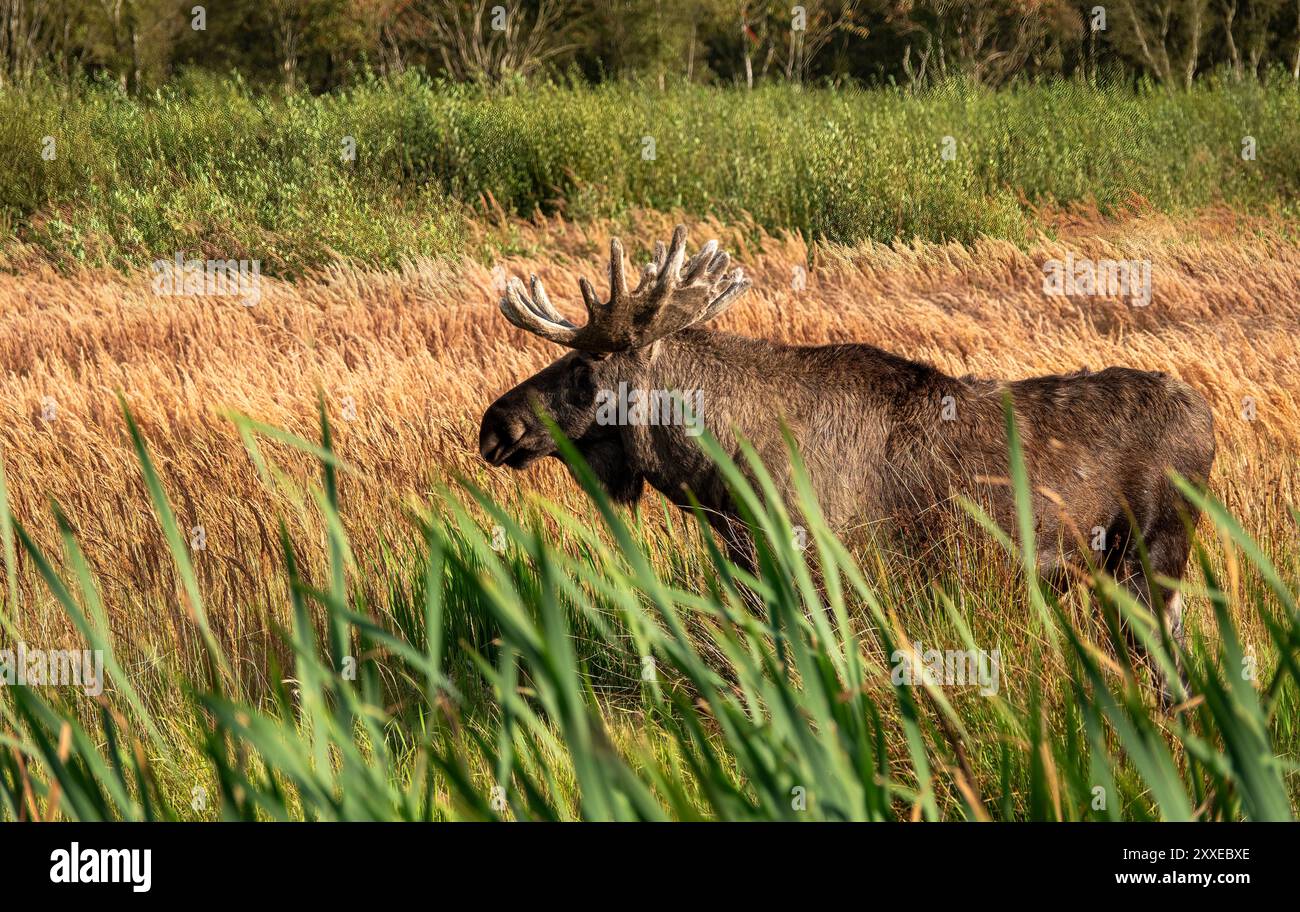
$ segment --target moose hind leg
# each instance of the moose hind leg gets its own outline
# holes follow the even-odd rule
[[[1174,515],[1173,522],[1155,524],[1145,537],[1150,578],[1142,566],[1135,542],[1123,562],[1120,581],[1139,602],[1157,615],[1157,620],[1168,633],[1173,648],[1172,656],[1184,691],[1187,683],[1182,668],[1182,652],[1186,645],[1181,592],[1161,585],[1157,579],[1161,577],[1180,580],[1184,574],[1190,550],[1190,538],[1180,518]],[[1144,656],[1161,688],[1162,701],[1167,707],[1173,703],[1177,695],[1173,683],[1151,656]]]
[[[1191,549],[1191,533],[1181,516],[1170,510],[1164,520],[1149,532],[1146,541],[1149,565],[1155,576],[1181,581],[1185,574]],[[1174,642],[1180,647],[1186,647],[1186,642],[1183,615],[1182,595],[1179,590],[1167,588],[1152,580],[1152,595],[1158,597],[1163,606],[1162,621],[1167,627]]]

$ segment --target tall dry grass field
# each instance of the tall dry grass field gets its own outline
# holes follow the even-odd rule
[[[184,664],[201,650],[130,446],[116,395],[120,390],[142,427],[181,522],[190,533],[214,631],[250,684],[270,675],[271,627],[287,622],[275,540],[281,519],[314,561],[324,560],[319,521],[260,481],[228,411],[314,437],[318,390],[335,425],[337,452],[359,472],[342,480],[343,511],[359,562],[382,563],[410,542],[402,505],[407,494],[426,494],[458,473],[480,480],[507,503],[535,490],[584,511],[591,508],[557,463],[518,475],[483,467],[477,455],[477,424],[483,409],[500,393],[559,355],[559,349],[509,326],[496,310],[496,287],[504,275],[483,261],[422,260],[390,273],[335,266],[292,284],[264,279],[261,301],[250,308],[228,298],[154,296],[149,274],[29,272],[0,278],[0,447],[15,513],[52,553],[58,553],[49,503],[53,498],[74,522],[102,585],[113,631],[135,663]],[[1215,408],[1219,453],[1212,482],[1215,492],[1284,566],[1294,569],[1300,556],[1287,506],[1300,500],[1300,249],[1275,226],[1227,214],[1186,221],[1137,216],[1117,223],[1062,219],[1054,234],[1023,249],[1006,242],[810,249],[800,237],[765,235],[750,225],[692,224],[693,243],[716,235],[753,277],[755,289],[718,321],[718,328],[795,343],[865,342],[957,372],[1010,378],[1119,364],[1174,374],[1203,392]],[[506,273],[539,273],[561,309],[576,315],[578,276],[598,281],[612,225],[555,222],[480,226],[476,249],[528,251],[496,262]],[[1152,260],[1153,297],[1149,307],[1107,297],[1054,297],[1044,294],[1042,264],[1068,251],[1077,257]],[[27,639],[49,645],[75,638],[72,628],[24,563],[18,624]],[[624,219],[618,231],[637,258],[671,230],[672,216],[641,212]],[[316,469],[281,453],[305,475]],[[805,288],[793,280],[799,266],[807,270]],[[381,609],[385,592],[365,593]]]

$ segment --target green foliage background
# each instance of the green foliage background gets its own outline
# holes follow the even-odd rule
[[[489,212],[562,214],[579,220],[644,207],[734,218],[746,212],[759,225],[835,242],[932,240],[972,241],[983,234],[1023,241],[1038,227],[1037,207],[1097,204],[1104,213],[1135,203],[1170,212],[1216,204],[1295,215],[1300,197],[1300,94],[1286,84],[1202,83],[1185,93],[1055,82],[996,92],[954,81],[919,96],[895,90],[766,88],[751,92],[687,86],[663,93],[628,84],[491,93],[409,75],[324,95],[267,96],[235,80],[194,75],[146,98],[134,98],[101,83],[0,93],[0,226],[4,236],[56,261],[136,267],[176,253],[260,259],[267,273],[291,273],[341,256],[384,266],[415,255],[454,254],[465,248],[465,217]],[[1255,140],[1255,159],[1242,158],[1247,136]],[[356,160],[344,156],[350,138],[355,141]],[[41,156],[52,137],[55,158]]]

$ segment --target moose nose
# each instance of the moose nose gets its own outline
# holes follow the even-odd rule
[[[515,427],[508,424],[485,421],[481,430],[479,447],[482,458],[492,466],[501,466],[516,448],[525,431],[522,426]]]

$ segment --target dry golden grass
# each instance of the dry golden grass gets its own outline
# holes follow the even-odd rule
[[[225,410],[232,409],[313,438],[317,393],[322,391],[336,427],[338,452],[362,473],[343,482],[344,510],[358,555],[365,559],[410,535],[399,506],[403,494],[428,491],[455,471],[475,477],[503,496],[534,489],[582,508],[573,483],[553,464],[516,476],[481,466],[476,451],[478,417],[494,397],[558,355],[559,349],[510,327],[496,310],[493,269],[476,262],[423,261],[387,274],[338,266],[293,285],[264,280],[262,302],[248,309],[232,299],[154,297],[148,275],[36,271],[0,278],[0,448],[16,513],[46,546],[54,544],[49,498],[72,517],[104,587],[116,635],[149,655],[192,649],[177,581],[143,488],[114,392],[121,390],[141,424],[183,525],[204,525],[207,547],[196,559],[218,637],[250,668],[263,668],[269,606],[283,605],[275,536],[280,515],[303,541],[320,542],[315,521],[261,483]],[[1300,250],[1273,227],[1220,215],[1188,222],[1139,217],[1116,224],[1061,221],[1058,240],[1044,239],[1026,251],[1004,242],[815,250],[796,237],[770,237],[747,227],[694,223],[691,237],[718,236],[755,279],[755,290],[718,321],[720,328],[802,344],[862,340],[958,373],[1013,377],[1118,364],[1172,372],[1202,391],[1215,406],[1219,449],[1213,486],[1253,533],[1275,545],[1295,538],[1285,508],[1300,501]],[[577,276],[599,277],[612,226],[554,223],[484,227],[482,241],[530,252],[501,261],[507,272],[538,272],[562,310],[574,311]],[[1154,298],[1145,309],[1117,299],[1047,297],[1042,290],[1042,261],[1063,257],[1068,247],[1078,257],[1153,260]],[[69,634],[23,560],[23,628],[42,629],[46,642]],[[619,231],[637,256],[671,229],[671,216],[644,212],[627,218]],[[810,267],[804,291],[791,286],[798,265]],[[54,421],[41,417],[46,396],[55,403]],[[1255,401],[1255,420],[1242,417],[1247,396]],[[347,420],[346,396],[355,403],[355,419]]]

